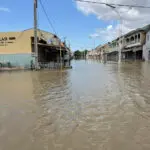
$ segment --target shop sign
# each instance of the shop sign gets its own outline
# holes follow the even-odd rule
[[[16,37],[0,37],[0,46],[7,46],[9,44],[13,44],[16,39]]]

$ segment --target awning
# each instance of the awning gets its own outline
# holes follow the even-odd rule
[[[60,46],[58,45],[54,45],[48,44],[38,43],[38,46],[46,47],[47,48],[54,49],[60,51]],[[61,50],[64,51],[68,51],[69,53],[69,49],[63,46],[61,46]],[[33,43],[32,43],[33,45],[35,44]]]

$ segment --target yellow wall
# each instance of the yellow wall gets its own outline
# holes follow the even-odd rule
[[[31,37],[35,36],[34,35],[34,30],[32,29],[27,29],[29,30],[25,30],[20,32],[1,32],[0,35],[0,54],[9,54],[26,53],[31,53],[32,49],[31,51]],[[54,37],[54,35],[48,32],[42,30],[38,30],[38,37],[41,38],[42,38],[48,42],[50,41],[48,40],[52,40],[53,44],[55,45],[59,45],[59,39],[52,38]],[[15,40],[9,40],[9,37],[14,37],[17,39]],[[2,38],[5,38],[6,36],[7,40],[2,40]],[[9,42],[13,42],[14,43],[9,43]],[[3,42],[5,43],[2,43]]]
[[[33,31],[31,28],[30,30],[26,30],[21,32],[6,32],[0,33],[0,54],[9,54],[24,53],[31,53],[31,38],[29,37],[33,36]],[[2,45],[2,38],[5,38],[3,37],[7,37],[7,40],[3,40],[4,43]],[[17,39],[13,40],[9,40],[10,37],[14,37]],[[14,43],[9,43],[9,42],[13,42]]]

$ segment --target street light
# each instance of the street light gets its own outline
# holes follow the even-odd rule
[[[115,6],[108,4],[105,5],[111,8],[116,12],[119,17],[120,23],[120,29],[119,36],[121,40],[122,36],[121,38],[122,34],[122,19],[120,13],[117,11]],[[121,46],[120,46],[119,51],[119,58],[118,63],[121,63],[121,48],[122,50]],[[119,45],[123,44],[122,43],[123,41],[122,40],[118,42],[121,43]],[[121,41],[122,41],[122,42],[121,42]]]

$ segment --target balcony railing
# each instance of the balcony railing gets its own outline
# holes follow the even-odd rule
[[[136,40],[127,42],[126,41],[124,46],[127,46],[135,44],[140,44],[141,42],[141,40],[139,39]]]

